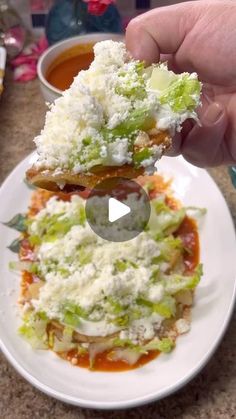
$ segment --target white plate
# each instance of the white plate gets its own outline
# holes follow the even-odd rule
[[[17,334],[18,323],[16,302],[19,290],[19,277],[8,272],[8,263],[16,257],[6,247],[17,236],[16,232],[2,225],[0,227],[0,253],[1,257],[0,274],[1,291],[0,298],[0,327],[1,347],[6,356],[19,373],[40,390],[63,401],[84,407],[109,409],[124,408],[139,405],[162,398],[177,390],[194,377],[207,362],[219,343],[228,324],[235,299],[235,288],[236,268],[235,264],[236,244],[233,224],[225,201],[217,187],[206,171],[193,167],[181,158],[163,158],[159,164],[160,171],[174,176],[173,188],[177,195],[185,204],[206,207],[208,211],[200,233],[201,245],[201,259],[204,265],[204,275],[196,293],[195,305],[193,311],[192,327],[190,333],[178,339],[176,349],[169,355],[162,355],[142,368],[127,372],[117,373],[92,372],[73,366],[59,358],[50,351],[34,351]],[[23,161],[11,174],[0,189],[0,221],[7,221],[18,212],[25,211],[29,201],[30,191],[23,182],[24,173],[32,161],[32,155]]]
[[[5,73],[6,59],[6,50],[5,48],[0,46],[0,95],[1,95],[3,88],[3,82]]]

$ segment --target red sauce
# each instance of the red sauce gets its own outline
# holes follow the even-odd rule
[[[181,225],[175,235],[181,238],[185,248],[187,249],[184,254],[184,263],[186,268],[186,272],[191,272],[195,269],[199,262],[199,255],[200,251],[199,246],[199,239],[196,222],[192,219],[186,216],[183,221]]]
[[[22,274],[22,285],[24,285],[28,284],[28,285],[34,282],[33,276],[30,272],[26,271],[23,271]]]
[[[28,261],[30,262],[34,260],[34,249],[30,244],[28,239],[24,238],[21,242],[19,257],[21,261]],[[22,279],[21,283],[22,287],[22,292],[26,291],[29,285],[33,283],[38,281],[39,279],[37,276],[27,271],[22,271]]]
[[[52,85],[57,88],[63,91],[69,88],[74,78],[79,72],[79,71],[88,69],[90,65],[94,58],[94,55],[92,50],[93,44],[86,44],[82,45],[78,45],[67,50],[58,56],[49,68],[46,77],[47,81]]]
[[[107,357],[110,351],[105,351],[102,353],[97,355],[94,362],[93,371],[97,371],[116,372],[125,371],[138,368],[144,365],[154,359],[159,355],[159,351],[151,351],[147,354],[143,354],[139,359],[134,365],[130,365],[124,361],[118,360],[120,361],[110,361]],[[89,368],[89,358],[88,354],[78,356],[78,361],[76,365],[83,368]],[[67,359],[70,360],[75,356],[75,351],[69,351]]]
[[[22,261],[30,261],[34,260],[34,249],[30,244],[28,239],[26,238],[21,241],[20,254],[19,254],[21,262]]]

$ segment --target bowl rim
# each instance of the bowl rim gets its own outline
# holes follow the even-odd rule
[[[52,92],[53,92],[60,95],[63,93],[63,90],[58,89],[48,82],[42,71],[42,64],[46,57],[56,48],[64,44],[70,44],[70,42],[76,40],[80,41],[84,41],[95,38],[95,39],[100,36],[105,36],[116,37],[121,40],[123,36],[124,39],[124,34],[120,33],[102,32],[93,32],[93,33],[77,35],[63,40],[56,43],[47,48],[40,57],[37,64],[37,74],[40,82]],[[82,43],[84,42],[79,42]]]

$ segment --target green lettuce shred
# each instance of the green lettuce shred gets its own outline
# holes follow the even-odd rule
[[[172,350],[175,346],[175,344],[173,340],[169,338],[161,338],[163,339],[154,338],[154,339],[145,345],[144,346],[143,348],[148,351],[153,350],[157,350],[164,353],[168,353],[172,351]]]
[[[137,269],[138,267],[138,265],[132,261],[119,259],[114,262],[114,266],[117,272],[123,272],[127,269],[131,267]]]
[[[154,303],[142,297],[139,297],[136,301],[137,304],[141,306],[147,307],[149,308],[151,312],[153,312],[157,313],[165,318],[170,318],[175,315],[176,307],[176,303],[174,298],[168,295],[165,295],[163,299],[159,302],[158,303]]]
[[[160,97],[160,104],[168,104],[174,111],[179,113],[187,111],[194,111],[198,103],[201,88],[201,84],[197,79],[193,79],[187,74],[173,81],[163,94]]]
[[[195,289],[199,282],[203,273],[202,266],[200,263],[192,275],[188,276],[188,275],[173,274],[168,276],[165,276],[165,281],[164,283],[166,292],[173,294],[183,290],[190,290]]]
[[[127,119],[123,122],[118,125],[113,129],[109,129],[105,128],[102,129],[102,135],[106,141],[111,141],[116,138],[123,137],[128,137],[134,133],[140,130],[146,131],[153,127],[153,120],[148,109],[143,108],[141,109],[135,109],[131,111]]]
[[[186,214],[185,208],[181,208],[178,210],[173,210],[165,204],[162,198],[158,198],[151,201],[151,214],[148,225],[148,230],[151,235],[157,240],[162,239],[163,237],[173,233],[178,229],[182,222]]]
[[[18,331],[21,336],[22,336],[29,342],[33,349],[47,349],[48,347],[48,339],[47,335],[46,328],[48,322],[47,317],[42,318],[43,316],[38,315],[31,312],[31,313],[25,315],[23,321],[25,322],[19,327]]]
[[[194,112],[199,102],[200,95],[201,89],[201,84],[198,79],[190,74],[186,73],[178,75],[169,70],[165,64],[162,64],[153,68],[149,83],[151,89],[157,92],[161,104],[170,106],[174,112],[178,113],[182,113],[187,111]]]

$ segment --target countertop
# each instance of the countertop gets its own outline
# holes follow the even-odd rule
[[[161,401],[142,407],[124,411],[101,411],[82,409],[66,405],[43,394],[34,388],[22,378],[18,374],[6,360],[4,356],[0,353],[0,418],[5,419],[29,419],[33,418],[50,419],[83,419],[87,418],[106,419],[124,419],[128,417],[132,419],[175,419],[179,418],[188,419],[194,418],[203,419],[209,418],[216,419],[236,418],[236,316],[234,315],[222,343],[211,360],[200,374],[185,387],[173,395]],[[19,162],[33,150],[34,146],[32,140],[42,127],[46,108],[40,92],[37,80],[24,84],[14,83],[10,72],[8,70],[5,82],[5,90],[0,101],[0,182],[2,182],[5,178]],[[236,193],[231,184],[226,167],[211,169],[210,173],[217,183],[226,199],[235,221],[236,219]]]

